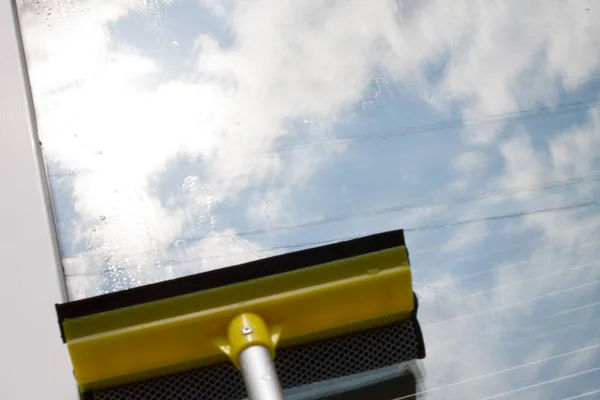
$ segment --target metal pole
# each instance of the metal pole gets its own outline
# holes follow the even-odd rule
[[[265,347],[261,345],[253,345],[242,351],[239,356],[239,363],[245,384],[249,400],[283,400],[284,398],[274,364],[272,360],[270,351]]]

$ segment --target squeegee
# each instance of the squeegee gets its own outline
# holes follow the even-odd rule
[[[126,290],[56,305],[62,337],[68,348],[76,381],[84,398],[97,400],[136,399],[231,399],[270,400],[283,399],[283,390],[366,372],[425,357],[424,342],[416,316],[417,298],[413,292],[408,254],[402,230],[397,230],[299,251]]]

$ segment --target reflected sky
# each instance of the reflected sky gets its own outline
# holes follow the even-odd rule
[[[420,318],[428,348],[422,398],[432,399],[473,398],[550,399],[600,398],[600,202],[600,3],[596,1],[463,1],[119,0],[55,1],[29,0],[18,2],[40,134],[51,188],[69,297],[78,299],[390,229],[406,228],[416,291],[421,300]]]

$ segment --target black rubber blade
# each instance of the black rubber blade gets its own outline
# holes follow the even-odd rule
[[[169,298],[219,287],[289,272],[325,263],[345,259],[400,246],[405,246],[403,230],[396,230],[387,232],[271,257],[229,267],[205,272],[121,291],[56,305],[59,322],[62,331],[62,322],[66,319],[71,319]]]

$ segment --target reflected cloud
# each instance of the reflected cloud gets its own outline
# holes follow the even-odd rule
[[[384,230],[406,228],[428,352],[427,376],[420,391],[424,398],[595,398],[599,373],[597,337],[600,294],[598,264],[600,130],[599,4],[595,1],[409,1],[173,0],[169,1],[89,0],[73,2],[24,2],[20,12],[41,138],[51,184],[70,296],[77,299]]]

